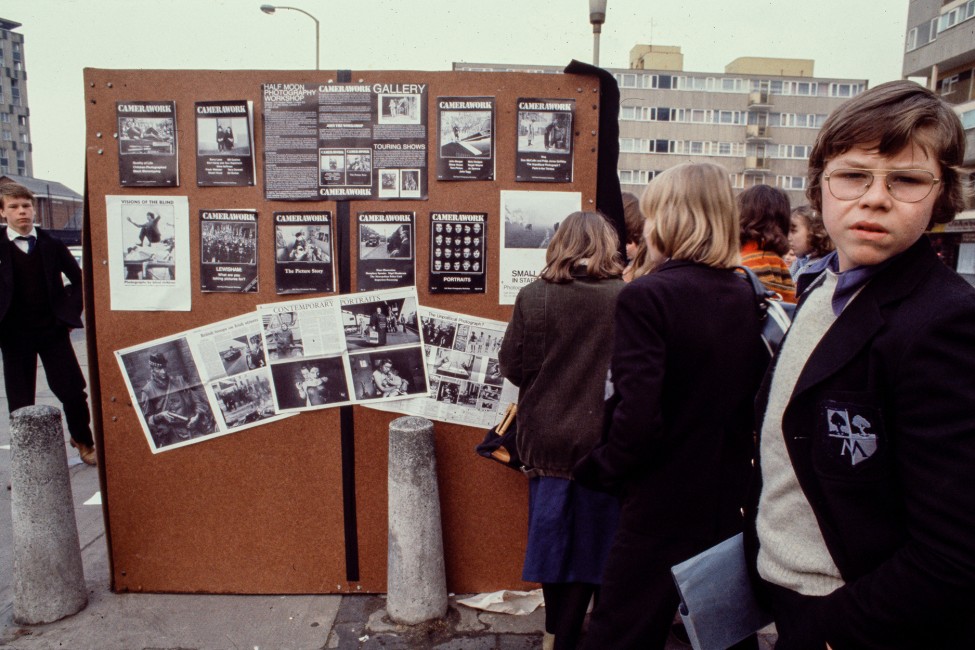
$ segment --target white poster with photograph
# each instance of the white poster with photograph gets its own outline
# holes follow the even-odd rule
[[[501,191],[501,244],[499,264],[499,304],[512,305],[521,288],[536,279],[544,267],[546,250],[561,221],[570,214],[581,209],[582,198],[580,192]]]
[[[111,309],[117,311],[189,311],[191,307],[190,256],[188,197],[184,196],[122,196],[106,195],[106,200]]]
[[[511,385],[505,391],[497,357],[507,326],[504,322],[431,308],[421,307],[419,311],[420,328],[430,389],[428,395],[390,404],[369,405],[381,410],[393,411],[448,422],[484,428],[492,427],[509,402],[516,400],[517,389]]]
[[[119,350],[115,354],[147,440],[153,453],[167,451],[276,420],[285,416],[275,413],[272,397],[271,378],[262,342],[260,320],[256,313],[253,312],[178,334]]]
[[[261,320],[264,346],[271,369],[275,410],[286,413],[332,407],[350,403],[351,397],[346,349],[337,297],[328,297],[265,304],[256,307]]]

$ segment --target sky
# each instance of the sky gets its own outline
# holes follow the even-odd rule
[[[269,16],[258,9],[266,0],[4,0],[0,5],[0,17],[24,24],[16,31],[23,33],[35,176],[83,191],[85,140],[83,69],[184,69],[295,70],[314,68],[315,30],[312,18],[284,8]],[[600,65],[612,68],[628,68],[629,50],[638,43],[681,46],[687,72],[722,72],[727,64],[741,56],[813,59],[815,76],[866,79],[870,86],[900,78],[909,0],[819,0],[810,3],[785,0],[696,0],[609,0],[600,41]],[[566,65],[573,59],[592,62],[593,40],[587,0],[460,0],[289,0],[287,5],[308,11],[320,20],[321,70],[450,70],[453,62]]]

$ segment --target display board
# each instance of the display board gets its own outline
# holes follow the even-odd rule
[[[162,364],[173,376],[188,366],[186,351],[176,345],[115,356],[121,351],[290,300],[337,297],[398,282],[396,259],[413,257],[417,301],[425,307],[506,322],[513,296],[503,299],[502,233],[531,235],[531,220],[520,217],[540,192],[574,193],[581,209],[595,209],[600,85],[596,76],[511,73],[303,71],[174,71],[86,69],[84,77],[87,114],[86,295],[93,400],[114,591],[266,594],[385,592],[386,576],[388,423],[399,415],[363,405],[358,393],[342,394],[347,404],[262,422],[260,412],[238,429],[187,444],[146,435],[153,416],[134,398]],[[461,593],[528,587],[519,579],[527,529],[527,480],[474,454],[484,428],[434,421],[448,589]],[[433,226],[437,224],[484,224],[484,239],[456,256],[472,263],[445,276]],[[296,245],[281,245],[298,225],[329,250],[330,260],[301,267]],[[347,336],[372,336],[365,316],[348,309]],[[281,281],[285,268],[322,269],[315,282]],[[239,238],[239,250],[208,253],[222,232]],[[241,346],[221,351],[225,364],[242,363],[248,337],[240,336]],[[403,224],[412,228],[412,250],[393,246]],[[284,354],[285,344],[267,337],[264,353]],[[368,259],[378,247],[389,260],[392,271]],[[210,399],[229,404],[215,383]],[[479,341],[472,331],[470,344],[489,348],[494,340]],[[475,249],[485,272],[473,275]]]

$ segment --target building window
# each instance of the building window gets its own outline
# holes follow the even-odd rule
[[[969,0],[969,1],[950,10],[939,17],[938,21],[937,32],[939,33],[957,25],[958,24],[975,16],[975,0]]]
[[[806,186],[806,178],[801,176],[776,176],[776,185],[785,190],[804,190]]]
[[[10,121],[10,114],[6,113],[0,113],[0,123],[9,123]]]
[[[789,159],[808,159],[811,152],[811,145],[780,145],[778,147],[778,158]]]
[[[912,51],[918,47],[917,42],[918,30],[917,26],[908,32],[906,42],[906,51],[908,52]]]
[[[942,79],[940,83],[940,94],[944,96],[952,94],[955,90],[959,80],[959,75],[957,74]]]
[[[28,123],[27,116],[18,116],[18,125],[26,127]]]
[[[621,106],[620,119],[623,120],[631,120],[635,121],[640,119],[638,113],[641,109],[640,107],[632,106]]]
[[[620,87],[629,88],[637,88],[637,74],[620,74],[617,75],[619,82]]]
[[[25,143],[29,143],[30,142],[28,133],[21,133],[20,136],[21,142]]]
[[[11,131],[8,129],[4,129],[2,133],[2,137],[4,141],[11,141],[13,140]]]

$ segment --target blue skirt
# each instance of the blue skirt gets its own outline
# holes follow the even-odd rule
[[[529,582],[550,583],[579,582],[597,584],[601,582],[603,569],[616,531],[619,517],[619,503],[617,497],[588,489],[571,480],[553,477],[534,477],[529,481],[529,531],[522,579]]]

